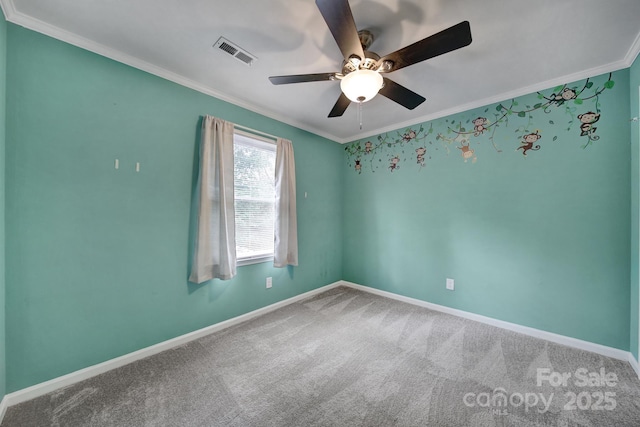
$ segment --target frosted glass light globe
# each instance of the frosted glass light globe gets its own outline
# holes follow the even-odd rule
[[[343,77],[340,84],[342,92],[353,102],[366,102],[373,98],[383,86],[383,77],[377,72],[372,70],[362,69],[351,72]]]

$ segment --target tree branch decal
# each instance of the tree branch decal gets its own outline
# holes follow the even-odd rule
[[[476,163],[477,159],[475,145],[481,144],[485,139],[489,141],[496,153],[503,153],[497,142],[497,135],[507,130],[512,122],[515,126],[514,131],[518,145],[513,149],[525,158],[531,153],[543,149],[539,142],[543,137],[541,129],[532,129],[544,116],[559,108],[563,109],[568,118],[565,127],[550,120],[544,119],[555,131],[555,136],[542,140],[553,142],[558,141],[558,130],[563,129],[569,133],[576,125],[579,129],[579,136],[585,138],[584,149],[600,140],[595,124],[601,119],[600,97],[605,90],[614,88],[614,83],[610,72],[607,79],[598,87],[590,77],[576,85],[563,84],[549,90],[550,93],[536,92],[538,102],[526,104],[523,97],[500,103],[485,108],[482,113],[464,120],[443,119],[429,122],[427,129],[424,123],[398,131],[384,133],[372,138],[351,143],[345,146],[348,165],[360,174],[365,168],[373,172],[384,170],[392,173],[408,167],[424,168],[436,152],[443,152],[448,156],[454,146],[459,151],[464,162]],[[436,133],[435,128],[445,129]],[[586,103],[591,104],[589,108],[584,107]],[[519,100],[525,104],[520,106]]]

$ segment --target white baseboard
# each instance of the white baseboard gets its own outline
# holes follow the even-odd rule
[[[625,351],[516,324],[495,319],[444,306],[341,280],[336,282],[227,320],[186,334],[98,364],[62,376],[6,395],[0,403],[0,424],[8,407],[40,396],[136,361],[185,344],[202,337],[246,321],[288,305],[340,286],[345,286],[403,302],[464,318],[576,348],[592,352],[620,360],[628,361],[640,379],[640,366],[630,352]]]
[[[616,359],[625,361],[629,361],[630,356],[630,352],[594,343],[549,332],[508,322],[464,311],[389,292],[341,280],[338,284],[403,302],[419,306],[471,320],[483,323],[560,344],[599,354]]]
[[[142,349],[65,375],[6,395],[0,405],[0,423],[7,407],[38,397],[64,387],[71,385],[133,362],[185,344],[202,337],[246,321],[288,305],[310,297],[341,285],[341,282],[336,282],[253,311],[201,329],[162,342]]]
[[[8,406],[7,399],[5,395],[0,402],[0,424],[1,424]]]
[[[631,366],[634,370],[638,377],[639,379],[640,377],[640,366],[639,362],[635,358],[631,352],[629,352],[628,362],[629,362]]]

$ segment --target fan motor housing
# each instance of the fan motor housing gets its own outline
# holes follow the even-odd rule
[[[393,62],[385,60],[380,64],[380,56],[376,53],[368,50],[374,40],[374,35],[368,30],[358,30],[358,36],[364,52],[365,58],[361,60],[358,56],[353,56],[347,60],[343,61],[342,75],[345,75],[360,69],[364,69],[375,70],[381,72],[387,72],[393,67]]]
[[[379,64],[380,56],[374,52],[364,51],[365,56],[364,61],[355,56],[348,59],[350,60],[345,60],[343,63],[342,73],[346,75],[351,72],[355,71],[359,69],[363,69],[376,70]]]
[[[321,73],[268,77],[273,84],[283,84],[340,80],[342,93],[327,117],[341,117],[351,102],[363,102],[374,97],[378,93],[412,111],[426,99],[380,74],[389,73],[431,58],[469,45],[472,41],[469,21],[464,21],[403,48],[397,50],[381,58],[377,53],[368,51],[374,40],[373,33],[367,30],[357,31],[348,0],[315,0],[317,5],[344,58],[341,72]]]

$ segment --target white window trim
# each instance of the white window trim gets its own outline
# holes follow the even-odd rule
[[[234,134],[246,137],[254,141],[250,141],[250,143],[258,142],[254,144],[249,144],[259,148],[273,150],[275,153],[276,147],[276,141],[263,136],[258,135],[238,129],[234,129]]]
[[[233,133],[250,139],[250,141],[246,141],[248,144],[258,148],[276,151],[276,141],[263,136],[241,130],[236,128]],[[273,261],[274,257],[274,252],[262,255],[237,258],[236,263],[237,267]]]
[[[259,257],[252,257],[238,258],[236,262],[237,267],[255,264],[268,262],[270,261],[272,262],[274,258],[273,254],[269,255],[267,255]]]

